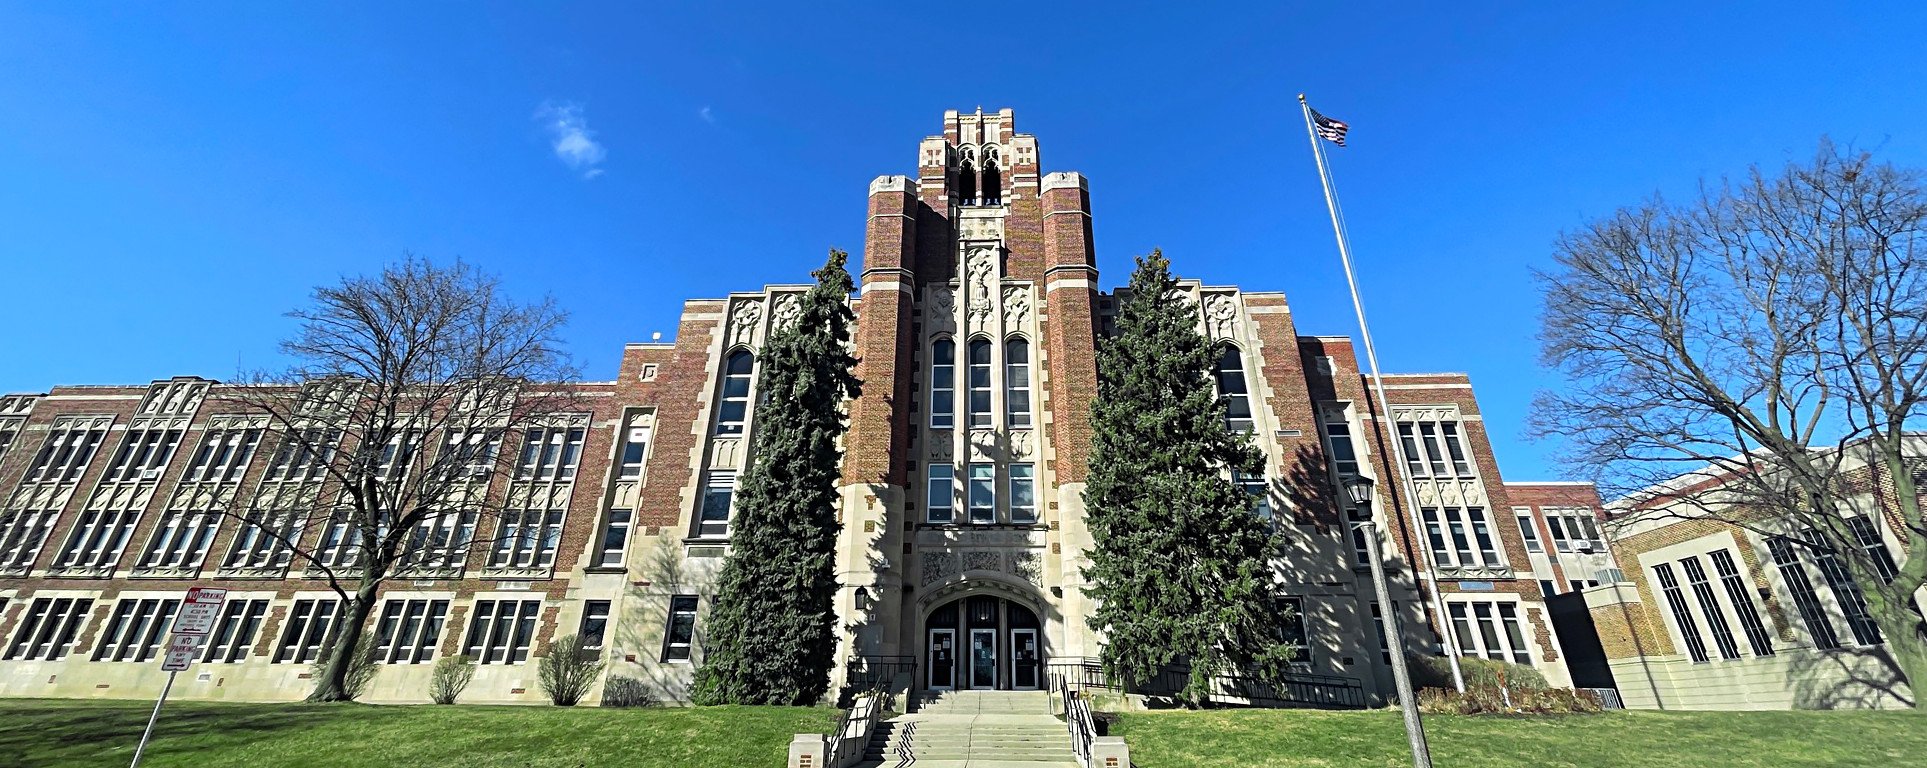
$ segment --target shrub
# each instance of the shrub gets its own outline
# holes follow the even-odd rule
[[[600,706],[621,708],[657,706],[658,702],[653,693],[642,680],[626,676],[612,676],[605,681]]]
[[[344,691],[350,699],[357,699],[366,691],[367,687],[380,669],[375,657],[375,640],[374,633],[364,631],[356,643],[355,651],[349,656],[347,674],[344,679]],[[324,648],[312,666],[312,675],[317,681],[327,674],[326,661],[332,654],[330,648]]]
[[[449,705],[454,703],[472,680],[475,673],[472,658],[465,655],[446,656],[436,662],[432,671],[430,686],[431,697],[435,704]]]
[[[1421,712],[1436,714],[1559,714],[1599,712],[1603,709],[1598,699],[1589,693],[1559,688],[1546,688],[1504,691],[1495,686],[1473,686],[1462,692],[1445,688],[1426,688],[1417,693]]]
[[[602,669],[602,663],[595,653],[582,649],[577,636],[570,634],[557,639],[550,647],[549,652],[538,664],[538,684],[557,706],[573,706],[580,702],[593,686]]]
[[[1459,661],[1467,689],[1482,688],[1504,688],[1511,692],[1542,690],[1550,686],[1540,671],[1528,666],[1477,657],[1461,657]],[[1408,671],[1415,689],[1437,688],[1454,689],[1448,658],[1441,656],[1426,656],[1410,655],[1408,659]]]

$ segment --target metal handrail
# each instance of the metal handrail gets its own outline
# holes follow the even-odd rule
[[[1328,708],[1332,709],[1365,708],[1368,704],[1362,684],[1354,678],[1301,673],[1266,676],[1249,673],[1223,673],[1212,677],[1212,696],[1241,699],[1255,706]],[[1167,667],[1149,679],[1132,686],[1124,686],[1106,675],[1100,661],[1094,658],[1056,657],[1046,665],[1054,680],[1061,681],[1067,691],[1099,690],[1157,696],[1171,696],[1183,690],[1189,682],[1190,667],[1181,665]]]
[[[1091,768],[1091,747],[1095,734],[1095,726],[1089,708],[1088,701],[1083,698],[1081,690],[1073,688],[1071,678],[1053,671],[1049,677],[1052,692],[1063,696],[1065,704],[1065,720],[1075,754],[1080,765],[1086,768]]]
[[[853,764],[862,754],[891,695],[891,689],[896,675],[906,671],[915,674],[916,658],[908,656],[857,656],[846,665],[846,680],[854,697],[850,708],[841,710],[835,723],[825,736],[827,764],[832,768]]]

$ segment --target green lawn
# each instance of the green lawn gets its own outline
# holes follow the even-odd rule
[[[1532,768],[1634,766],[1641,768],[1880,766],[1922,765],[1927,759],[1927,715],[1900,712],[1639,712],[1537,717],[1427,716],[1425,722],[1434,761],[1441,768]],[[1194,766],[1379,768],[1411,765],[1397,711],[1327,712],[1292,710],[1216,710],[1126,713],[1112,732],[1128,740],[1135,768],[1189,768]]]
[[[258,704],[168,702],[142,764],[144,768],[359,768],[370,766],[489,768],[570,768],[604,766],[631,768],[782,766],[793,734],[829,730],[835,712],[828,709],[749,707],[622,709],[488,706],[413,706]],[[27,768],[124,768],[128,764],[153,703],[136,701],[0,700],[0,766]]]

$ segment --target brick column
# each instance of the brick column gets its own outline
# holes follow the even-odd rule
[[[1050,371],[1049,378],[1052,418],[1050,440],[1055,452],[1054,470],[1059,485],[1086,481],[1091,438],[1089,407],[1096,395],[1097,273],[1092,242],[1090,205],[1084,177],[1077,173],[1058,172],[1045,175],[1042,185],[1044,205],[1045,302],[1048,314],[1045,332]]]
[[[863,395],[850,403],[850,427],[845,440],[844,483],[903,485],[907,482],[904,461],[909,445],[909,404],[912,394],[914,341],[911,331],[919,185],[905,176],[883,176],[871,182],[863,268],[859,281],[862,297],[853,344],[860,361],[855,373],[863,382]]]

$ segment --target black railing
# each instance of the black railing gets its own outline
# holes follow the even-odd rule
[[[846,665],[846,683],[852,691],[886,690],[892,687],[895,679],[898,675],[907,673],[911,675],[911,688],[915,687],[915,672],[918,666],[915,655],[860,655],[852,658]]]
[[[1054,657],[1046,665],[1047,674],[1055,680],[1061,680],[1067,690],[1103,690],[1115,692],[1121,690],[1105,674],[1100,660],[1088,657]]]
[[[1054,662],[1046,666],[1050,692],[1063,698],[1065,709],[1065,721],[1079,765],[1088,768],[1091,764],[1091,745],[1095,735],[1095,727],[1088,702],[1083,695],[1083,689],[1074,687],[1081,679],[1082,663],[1076,664]]]
[[[1347,677],[1293,673],[1271,677],[1240,673],[1213,675],[1206,697],[1206,703],[1268,707],[1300,707],[1334,709],[1366,708],[1368,702],[1359,680]],[[1191,670],[1186,666],[1171,666],[1138,685],[1126,686],[1106,675],[1100,661],[1094,658],[1056,657],[1046,665],[1054,684],[1060,683],[1068,691],[1095,690],[1132,693],[1155,697],[1176,697],[1189,685]]]

